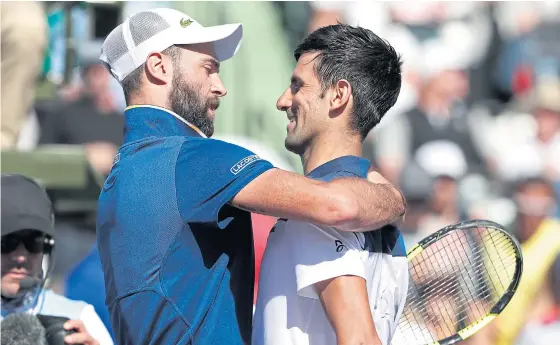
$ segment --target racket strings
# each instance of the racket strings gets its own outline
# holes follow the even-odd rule
[[[448,280],[441,285],[431,285],[436,279],[436,273],[431,272],[427,276],[422,274],[417,271],[418,266],[413,266],[413,268],[416,272],[416,277],[424,275],[424,277],[429,278],[425,284],[431,286],[423,293],[428,294],[433,293],[433,289],[434,290],[438,288],[443,289],[443,292],[448,292],[450,287],[452,287],[454,284],[452,280]],[[475,279],[470,276],[470,272],[467,270],[460,270],[460,267],[457,266],[449,273],[454,274],[461,274],[466,272],[469,276],[467,281],[472,281]],[[492,268],[487,268],[491,272],[498,272],[500,268],[503,270],[506,266],[506,264],[502,263],[498,267],[494,264]],[[474,269],[479,269],[483,267],[484,263],[479,261],[477,264],[471,264]],[[495,291],[505,290],[505,288],[502,280],[500,278],[501,290],[494,286]],[[442,260],[440,257],[440,260],[436,261],[436,265],[440,267],[437,268],[441,271],[441,267],[438,262]],[[514,266],[514,263],[510,262],[507,266]],[[510,255],[515,255],[515,251],[511,251]],[[470,260],[469,256],[466,258]],[[424,262],[424,259],[420,260]],[[472,286],[472,284],[468,286]]]
[[[439,271],[435,272],[432,269],[428,274],[423,274],[426,272],[418,272],[419,263],[420,264],[426,261],[425,258],[421,258],[412,268],[415,272],[415,277],[422,276],[427,278],[431,278],[434,280],[441,275],[441,271],[443,271],[439,263],[446,259],[440,257],[435,263],[438,267]],[[492,261],[492,267],[485,267],[489,273],[496,273],[501,271],[506,268],[515,264],[515,262],[504,263],[502,259],[497,267],[495,261]],[[509,241],[507,243],[508,250],[506,254],[510,257],[515,256],[515,251],[513,247]],[[451,269],[451,273],[456,273],[460,272],[460,267],[456,265],[455,267]],[[499,247],[497,243],[496,248],[501,252],[506,252],[507,247],[503,246]],[[474,268],[482,268],[485,264],[479,261],[479,263],[472,266]],[[479,247],[478,251],[474,252],[475,255],[480,255],[482,251]],[[505,289],[503,281],[500,278],[501,289]],[[429,252],[423,257],[427,257],[433,261],[433,257],[430,257]],[[470,256],[465,257],[470,261]],[[505,243],[505,240],[500,242]],[[437,251],[440,252],[441,248]]]
[[[421,344],[433,342],[454,335],[461,329],[486,316],[508,288],[516,268],[516,248],[507,235],[491,227],[474,227],[466,229],[456,230],[427,247],[410,262],[410,278],[407,301],[399,326],[399,332],[412,338],[412,342],[407,338],[407,344]]]
[[[456,288],[451,290],[449,290],[450,283],[448,283],[446,288],[443,289],[449,294],[458,292]],[[443,306],[446,308],[444,308],[447,314],[447,318],[449,319],[451,317],[450,312],[450,308],[448,304],[447,306]],[[487,298],[489,296],[488,291],[488,289],[484,289],[487,291],[482,291],[481,293],[483,298]],[[471,288],[469,288],[468,284],[466,287],[468,290],[469,294],[470,294],[472,298],[473,292]],[[456,304],[459,299],[458,298],[454,298],[453,302]],[[472,279],[472,277],[469,272],[468,277],[468,279]],[[464,283],[462,287],[464,293],[465,289]],[[458,320],[463,320],[467,317],[463,317]],[[439,306],[441,309],[441,302]],[[481,306],[477,306],[478,309]],[[480,266],[480,263],[479,265],[476,266]],[[472,266],[472,261],[471,264]],[[480,313],[480,308],[479,311]]]

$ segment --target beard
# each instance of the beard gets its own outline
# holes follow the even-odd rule
[[[169,99],[171,110],[191,124],[195,126],[208,137],[212,136],[214,132],[214,124],[208,113],[209,108],[217,109],[219,105],[219,99],[213,99],[203,100],[199,93],[200,88],[196,85],[190,85],[186,80],[184,76],[180,71],[175,70],[172,84],[172,90]]]

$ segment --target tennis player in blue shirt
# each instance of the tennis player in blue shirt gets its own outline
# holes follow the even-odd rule
[[[404,213],[404,203],[400,192],[389,184],[367,182],[363,179],[346,178],[330,182],[317,181],[275,168],[271,164],[244,148],[209,138],[213,133],[213,121],[220,98],[226,95],[226,90],[219,77],[220,62],[232,57],[238,50],[242,35],[242,25],[232,24],[205,28],[186,14],[170,9],[157,9],[137,13],[113,30],[104,42],[100,58],[112,74],[123,86],[128,107],[125,113],[125,138],[99,198],[97,226],[98,246],[105,278],[106,299],[117,344],[249,344],[251,336],[254,266],[250,211],[337,227],[343,231],[365,231],[392,222]]]

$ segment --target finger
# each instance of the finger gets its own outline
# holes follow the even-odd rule
[[[77,344],[92,345],[96,344],[96,340],[93,339],[90,334],[85,332],[81,332],[79,333],[74,333],[69,335],[64,338],[64,341],[68,344]]]
[[[83,332],[85,331],[85,327],[82,321],[80,320],[70,320],[66,322],[65,323],[63,326],[65,330],[75,330],[79,332]]]

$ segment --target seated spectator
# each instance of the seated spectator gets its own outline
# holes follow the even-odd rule
[[[458,145],[444,141],[433,141],[422,146],[417,152],[414,158],[404,170],[405,174],[401,178],[400,184],[406,187],[404,191],[405,195],[409,194],[411,189],[422,190],[424,195],[422,199],[421,212],[418,216],[413,234],[405,232],[405,242],[408,248],[445,226],[464,220],[464,215],[460,207],[459,182],[467,172],[467,161]],[[415,176],[411,176],[411,168]],[[405,177],[409,181],[403,181]]]
[[[560,3],[556,1],[535,1],[511,2],[505,1],[503,2],[495,2],[495,10],[494,15],[499,32],[504,42],[498,47],[499,51],[492,74],[494,81],[501,91],[509,95],[523,92],[530,88],[541,75],[558,73],[558,68],[560,53],[560,41],[557,34],[560,27]]]
[[[437,142],[458,146],[467,164],[467,173],[487,173],[486,160],[482,155],[472,135],[472,125],[469,121],[468,116],[469,111],[464,101],[469,92],[469,82],[466,74],[450,64],[449,67],[425,78],[419,92],[418,104],[413,110],[397,116],[376,133],[376,156],[381,172],[395,181],[399,180],[399,174],[408,160],[413,160],[418,152],[426,145]]]
[[[487,136],[490,155],[495,166],[498,177],[507,181],[513,181],[536,175],[543,175],[555,182],[560,182],[560,132],[560,79],[553,82],[539,83],[526,97],[521,97],[507,110],[497,117],[490,136]]]
[[[515,294],[505,310],[488,326],[473,336],[472,344],[483,345],[508,345],[513,344],[526,324],[541,320],[549,314],[554,302],[551,291],[547,285],[547,275],[560,251],[560,222],[552,217],[558,204],[552,187],[549,181],[541,177],[537,177],[519,181],[516,186],[514,198],[518,209],[516,236],[520,239],[524,266],[523,274]]]
[[[111,77],[101,63],[96,62],[85,66],[83,72],[84,86],[73,93],[65,95],[68,100],[50,108],[44,116],[41,122],[41,132],[39,144],[66,144],[85,145],[89,162],[101,175],[107,175],[111,168],[113,160],[118,148],[123,142],[123,134],[124,118],[117,105],[111,92],[110,83]]]
[[[71,319],[64,325],[69,329],[74,329],[78,332],[65,337],[66,344],[112,345],[113,342],[107,330],[92,306],[84,302],[72,300],[59,295],[46,288],[45,284],[51,270],[51,253],[55,243],[54,216],[50,199],[42,188],[33,181],[23,175],[1,175],[2,200],[1,233],[2,254],[1,267],[1,319],[13,313],[29,313],[65,317]],[[49,267],[48,272],[43,272],[43,260],[48,257]]]

